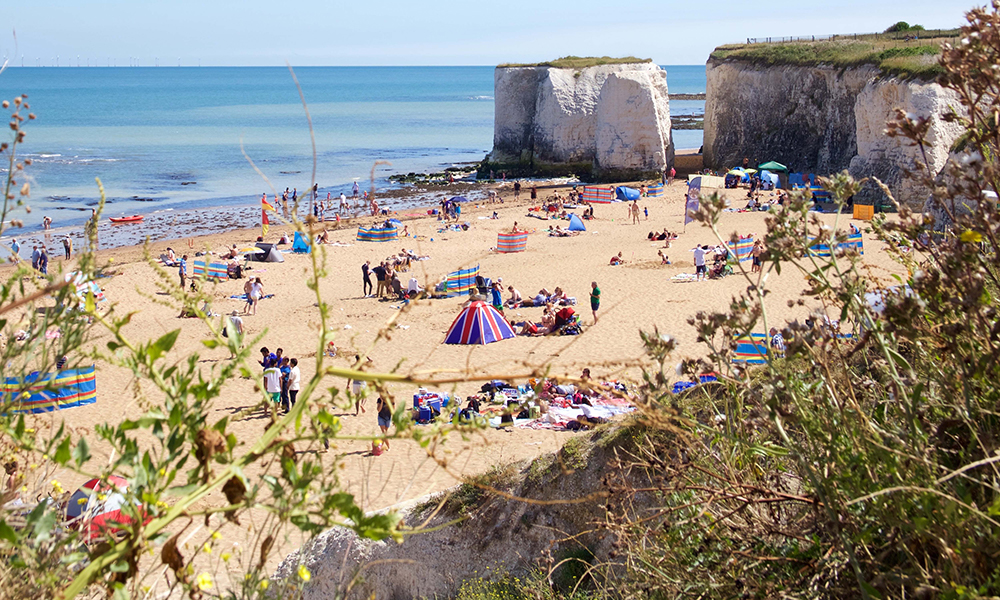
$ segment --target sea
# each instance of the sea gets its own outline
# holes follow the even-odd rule
[[[24,92],[37,119],[25,122],[26,139],[17,156],[33,160],[24,174],[31,186],[30,212],[13,215],[25,221],[25,233],[39,229],[42,217],[48,215],[56,226],[82,226],[99,200],[98,178],[107,196],[106,216],[161,213],[213,207],[249,207],[265,192],[271,197],[287,188],[303,191],[312,182],[314,142],[316,151],[315,178],[321,195],[350,193],[355,181],[368,190],[373,174],[378,190],[392,186],[387,177],[397,173],[428,172],[480,161],[492,147],[494,103],[493,67],[307,67],[290,70],[278,67],[118,67],[64,68],[14,67],[0,73],[0,98],[9,99]],[[705,93],[706,83],[704,66],[665,66],[670,93]],[[671,115],[704,115],[704,100],[672,100]],[[702,131],[673,131],[676,148],[700,148]]]

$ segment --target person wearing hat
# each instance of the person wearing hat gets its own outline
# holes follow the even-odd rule
[[[64,248],[65,253],[65,257],[67,260],[71,259],[72,253],[72,242],[70,237],[67,234],[62,241]]]

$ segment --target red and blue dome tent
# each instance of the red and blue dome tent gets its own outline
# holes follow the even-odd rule
[[[474,301],[462,310],[451,326],[445,338],[445,344],[461,344],[465,345],[476,344],[486,344],[515,337],[515,333],[510,325],[502,315],[490,305],[481,301]]]

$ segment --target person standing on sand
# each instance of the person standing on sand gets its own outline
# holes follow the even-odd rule
[[[46,249],[43,245],[40,250],[38,269],[43,275],[47,274],[48,257]]]
[[[264,294],[262,282],[260,277],[257,277],[254,281],[252,285],[249,297],[252,301],[253,315],[256,315],[257,304]]]
[[[384,437],[388,438],[388,430],[392,423],[392,418],[393,408],[390,402],[385,400],[381,396],[378,397],[376,406],[377,410],[377,419],[380,430]],[[389,444],[387,439],[382,441],[385,450],[389,450]]]
[[[186,290],[185,289],[186,279],[186,261],[188,256],[184,254],[178,264],[179,270],[178,272],[180,280],[180,286],[182,291]]]
[[[370,277],[371,270],[369,269],[370,261],[366,261],[362,266],[363,280],[363,296],[367,297],[372,294],[372,290],[373,286]]]
[[[223,331],[223,335],[226,337],[234,340],[238,349],[242,347],[244,328],[243,320],[238,315],[237,311],[233,310],[230,315]],[[231,352],[230,359],[235,358],[235,353]]]
[[[537,190],[536,186],[532,185],[530,189],[530,199],[532,200],[536,200],[537,198]]]
[[[252,304],[252,300],[251,300],[254,282],[254,278],[248,278],[244,285],[244,295],[246,299],[246,303],[244,307],[242,313],[249,314]]]
[[[762,270],[762,261],[763,247],[760,240],[755,240],[753,246],[751,253],[752,257],[752,268],[751,272],[754,273],[758,272]]]
[[[16,264],[20,259],[19,254],[20,246],[17,241],[16,238],[12,238],[11,243],[11,251],[13,259]]]
[[[668,185],[671,184],[676,176],[676,171],[674,167],[671,167],[670,171],[669,172],[669,178],[667,181]]]
[[[279,367],[271,362],[264,370],[263,375],[265,392],[266,392],[273,405],[278,405],[281,397],[281,375]]]
[[[295,406],[298,392],[300,391],[301,383],[301,376],[297,358],[290,358],[290,364],[291,368],[288,377],[288,382],[289,410]]]
[[[521,184],[519,180],[516,180],[513,187],[514,193],[514,197],[515,201],[519,199],[519,195],[521,190]]]
[[[601,291],[595,280],[592,284],[592,288],[590,296],[591,307],[594,319],[594,325],[598,322],[597,312],[600,306],[600,301]]]
[[[359,194],[359,185],[357,181],[356,180],[353,184],[352,192],[352,196],[355,200],[358,198]]]
[[[633,224],[638,224],[640,221],[640,216],[639,218],[640,210],[637,201],[633,201],[630,210],[631,215]]]
[[[705,258],[708,248],[707,244],[702,246],[696,246],[693,250],[694,263],[696,267],[696,280],[700,281],[707,277],[707,272]]]
[[[62,241],[64,248],[65,253],[65,257],[67,260],[71,259],[72,253],[72,243],[71,239],[68,234]]]
[[[381,298],[386,287],[386,271],[385,264],[384,262],[370,270],[375,274],[377,282],[375,296]]]
[[[48,216],[44,216],[42,222],[44,231],[45,230],[50,230],[51,226],[52,219]]]
[[[32,269],[37,270],[40,256],[40,253],[37,244],[33,245],[33,250],[31,256]]]

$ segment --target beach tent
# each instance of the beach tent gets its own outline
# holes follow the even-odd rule
[[[513,329],[503,316],[489,304],[481,301],[474,301],[464,308],[454,321],[446,335],[445,344],[485,344],[516,337]]]
[[[275,244],[261,242],[256,242],[255,247],[262,251],[258,253],[247,253],[247,260],[259,262],[267,262],[267,260],[271,250],[275,248]]]
[[[775,161],[770,161],[759,165],[758,169],[774,172],[782,172],[787,173],[788,171],[787,167]]]
[[[615,190],[616,197],[620,200],[627,201],[632,201],[640,199],[640,191],[626,186],[618,186]]]
[[[296,231],[294,234],[294,239],[292,247],[292,251],[295,253],[311,253],[311,247],[306,237],[302,232]]]
[[[284,262],[283,255],[277,247],[272,247],[268,253],[263,260],[264,262],[275,263],[279,263]]]
[[[524,252],[526,248],[528,232],[509,233],[501,232],[498,235],[498,239],[496,248],[499,253],[509,253]]]
[[[861,233],[856,234],[852,234],[847,237],[846,241],[836,244],[836,249],[845,251],[850,250],[856,250],[860,255],[864,255],[863,241],[863,237]],[[823,244],[816,244],[809,247],[808,252],[810,256],[821,257],[829,257],[833,254],[829,245]]]
[[[476,278],[479,274],[479,264],[476,267],[457,271],[448,274],[445,283],[445,289],[449,297],[463,295],[468,295],[476,289]]]
[[[724,188],[724,177],[708,175],[697,175],[693,174],[689,176],[689,186],[693,185],[693,182],[698,181],[698,185],[701,189],[710,188]]]
[[[763,182],[769,183],[776,189],[780,188],[780,182],[777,174],[771,172],[766,170],[763,170],[760,177]]]
[[[23,378],[5,378],[0,386],[0,401],[2,405],[0,412],[7,415],[14,414],[35,414],[76,407],[96,403],[96,374],[94,366],[84,368],[59,371],[53,374],[45,374],[33,373]]]
[[[586,231],[584,224],[580,217],[575,214],[570,214],[569,224],[567,230],[570,231]]]
[[[605,188],[590,186],[584,186],[582,194],[582,201],[594,203],[612,203],[615,199],[615,192],[613,188]]]
[[[228,265],[223,263],[208,263],[206,267],[206,261],[196,261],[192,264],[194,265],[193,272],[194,276],[204,276],[209,279],[217,279],[223,281],[228,280]]]
[[[372,229],[359,228],[357,236],[357,241],[376,242],[386,242],[398,239],[398,230],[395,226],[390,228],[370,228]]]
[[[664,184],[660,183],[647,188],[647,197],[661,197],[664,193]]]
[[[100,537],[107,533],[114,533],[131,524],[133,520],[123,509],[129,503],[125,496],[128,490],[128,483],[124,478],[114,475],[109,475],[106,483],[96,478],[85,482],[71,497],[66,507],[66,518],[71,527],[80,528],[88,542]],[[137,512],[141,512],[141,506],[135,505]]]

